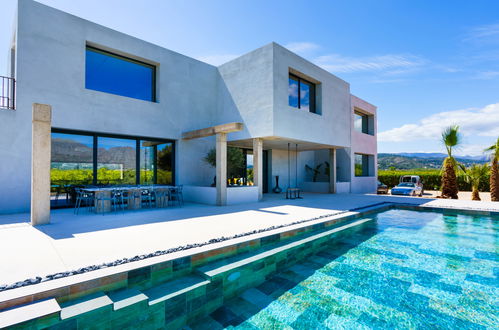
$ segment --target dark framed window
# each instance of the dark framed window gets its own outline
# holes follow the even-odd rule
[[[355,153],[354,158],[354,168],[355,176],[359,177],[364,176],[370,176],[374,175],[374,171],[373,167],[374,163],[374,159],[372,155],[360,154]]]
[[[173,140],[157,139],[153,138],[105,134],[59,129],[53,128],[52,133],[51,160],[51,183],[54,193],[73,186],[98,185],[145,184],[169,184],[174,185],[175,171],[175,144]]]
[[[156,66],[139,61],[93,47],[87,45],[86,50],[85,83],[85,88],[117,95],[124,96],[147,101],[156,102]]]
[[[292,74],[289,74],[288,85],[288,104],[293,107],[311,112],[316,114],[316,88],[315,84],[311,82]]]
[[[374,135],[373,128],[373,120],[374,120],[372,115],[369,115],[356,111],[354,113],[354,129],[357,131],[365,134]]]

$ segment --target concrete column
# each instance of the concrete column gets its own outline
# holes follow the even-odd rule
[[[258,199],[261,200],[263,196],[263,140],[260,138],[254,138],[253,141],[253,179],[254,185],[258,187]]]
[[[227,133],[218,133],[216,136],[216,187],[217,205],[222,206],[227,204]]]
[[[337,175],[336,170],[336,149],[329,149],[329,162],[330,166],[329,187],[329,192],[332,193],[336,193],[336,179]]]
[[[32,155],[31,178],[31,222],[32,226],[50,223],[50,176],[51,154],[51,115],[52,111],[50,105],[38,104],[34,103],[32,109]]]

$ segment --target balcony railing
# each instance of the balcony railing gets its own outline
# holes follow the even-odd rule
[[[0,76],[0,109],[10,109],[14,110],[15,108],[15,79],[13,78]]]

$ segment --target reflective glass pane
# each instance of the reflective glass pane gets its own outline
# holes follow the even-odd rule
[[[100,184],[108,184],[112,185],[121,184],[136,184],[136,141],[134,140],[103,137],[98,137],[97,163],[97,182]]]
[[[157,175],[157,184],[164,184],[169,185],[173,184],[173,143],[163,143],[158,145],[156,149]]]
[[[245,184],[248,185],[254,185],[254,180],[253,161],[253,152],[251,151],[249,151],[246,156],[246,180]]]
[[[363,120],[362,116],[356,113],[354,115],[354,129],[359,132],[362,132],[363,124]]]
[[[154,101],[154,81],[155,67],[140,63],[118,56],[91,48],[87,48],[86,53],[86,76],[85,85],[87,89],[95,90],[148,101]]]
[[[293,107],[298,107],[298,81],[295,79],[290,77],[289,79],[288,92],[288,104]]]
[[[306,111],[310,111],[311,97],[311,86],[307,83],[301,80],[300,85],[300,108],[306,110]]]
[[[155,184],[155,151],[157,143],[148,141],[140,141],[140,184]]]
[[[173,164],[172,151],[173,153],[173,147],[172,143],[168,143],[153,141],[147,141],[143,140],[139,142],[141,146],[140,153],[140,184],[173,184],[172,174]]]
[[[54,206],[71,203],[71,187],[75,185],[83,185],[92,184],[93,180],[93,137],[89,136],[58,133],[52,133],[51,148],[51,170],[50,174],[51,180],[51,199]]]
[[[363,176],[363,155],[359,154],[355,154],[355,176]]]

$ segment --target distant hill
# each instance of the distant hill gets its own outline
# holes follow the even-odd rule
[[[420,158],[428,159],[429,158],[444,158],[448,155],[447,154],[441,153],[398,153],[394,154],[385,154],[388,155],[397,155],[409,157]],[[463,155],[459,155],[455,157],[461,159],[466,160],[470,160],[487,161],[488,159],[486,155],[474,156]]]
[[[398,154],[380,153],[378,156],[378,169],[382,170],[395,169],[439,169],[441,166],[444,159],[447,155],[442,153],[402,153]],[[487,162],[486,156],[456,156],[456,159],[467,167],[474,163],[483,163]]]

